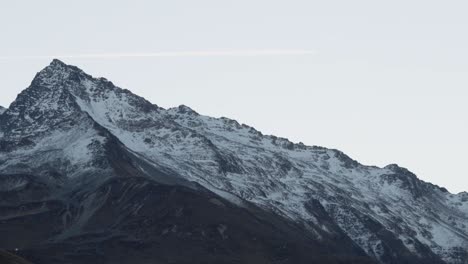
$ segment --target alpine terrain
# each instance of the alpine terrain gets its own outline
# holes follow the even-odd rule
[[[164,109],[102,78],[94,78],[76,67],[54,59],[51,64],[37,74],[28,88],[24,90],[8,108],[0,108],[0,249],[11,259],[20,257],[34,264],[66,263],[368,263],[468,263],[468,193],[451,194],[445,189],[420,180],[411,171],[394,164],[382,168],[363,165],[337,150],[291,142],[281,137],[265,135],[253,128],[230,119],[203,116],[186,106]]]

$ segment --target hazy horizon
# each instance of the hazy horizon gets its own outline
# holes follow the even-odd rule
[[[437,1],[395,1],[391,3],[378,3],[371,1],[345,2],[291,1],[286,2],[261,0],[230,3],[222,1],[177,1],[161,4],[142,0],[136,4],[108,1],[96,2],[65,3],[58,1],[33,2],[27,10],[17,2],[4,4],[0,11],[3,37],[0,47],[0,105],[7,108],[16,95],[28,86],[36,73],[49,64],[54,55],[66,63],[75,65],[96,77],[105,77],[120,87],[128,89],[154,103],[166,108],[184,104],[205,115],[230,117],[266,133],[288,138],[292,141],[338,149],[364,164],[382,166],[395,162],[415,173],[421,179],[447,188],[452,192],[468,191],[468,179],[464,169],[468,127],[467,114],[468,84],[468,36],[462,33],[468,24],[468,19],[464,14],[468,3],[457,1],[441,4]]]

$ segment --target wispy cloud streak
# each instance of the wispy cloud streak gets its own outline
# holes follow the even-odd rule
[[[288,56],[311,55],[317,53],[313,50],[299,49],[264,49],[262,50],[230,50],[208,51],[171,51],[147,53],[111,53],[89,54],[67,54],[28,56],[0,56],[0,60],[19,60],[42,59],[50,59],[54,58],[65,59],[108,59],[131,58],[146,58],[169,57],[237,57],[276,56]]]

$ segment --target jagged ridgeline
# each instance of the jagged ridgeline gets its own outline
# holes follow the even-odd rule
[[[102,78],[94,78],[76,67],[56,60],[37,74],[29,87],[23,91],[7,109],[0,108],[0,247],[37,264],[62,263],[355,263],[468,263],[468,193],[451,194],[443,188],[421,181],[411,172],[394,164],[381,168],[363,165],[337,150],[292,143],[287,139],[265,135],[251,127],[230,119],[203,116],[186,106],[164,109]]]

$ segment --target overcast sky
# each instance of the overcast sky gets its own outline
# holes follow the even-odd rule
[[[170,107],[185,104],[206,115],[231,117],[267,133],[289,138],[293,141],[339,149],[364,164],[383,166],[392,162],[408,168],[422,179],[446,187],[453,192],[468,191],[467,155],[468,141],[468,33],[467,1],[414,1],[410,0],[382,1],[245,0],[97,1],[18,1],[0,2],[0,105],[8,106],[20,91],[28,86],[35,73],[47,65],[53,56],[64,56],[63,61],[80,67],[92,75],[105,77],[121,87],[126,88],[163,107]],[[167,51],[181,56],[141,56],[145,54],[167,54]],[[296,54],[281,54],[281,51],[301,51]],[[245,56],[268,50],[259,56]]]

